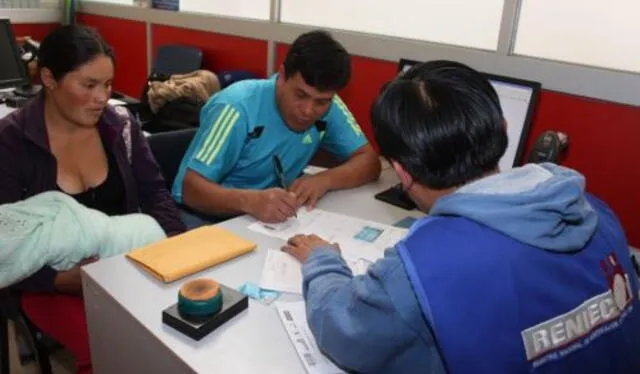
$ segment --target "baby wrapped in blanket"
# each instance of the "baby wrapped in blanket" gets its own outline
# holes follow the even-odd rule
[[[152,217],[142,214],[133,214],[110,217],[99,211],[87,208],[65,193],[51,191],[36,195],[30,198],[16,203],[0,205],[0,289],[29,277],[47,264],[58,271],[68,270],[83,259],[95,256],[103,258],[126,252],[165,238],[165,232]]]

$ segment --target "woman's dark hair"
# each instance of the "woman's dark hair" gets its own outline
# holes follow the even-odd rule
[[[75,25],[70,25],[57,28],[46,37],[41,44],[38,53],[38,64],[39,68],[45,68],[49,69],[56,80],[59,80],[67,74],[90,61],[97,56],[102,55],[109,57],[114,63],[115,60],[113,52],[110,46],[101,38],[99,34],[92,29],[83,26]]]
[[[344,47],[331,36],[327,31],[316,30],[301,35],[294,41],[285,58],[283,66],[286,80],[299,72],[306,83],[320,91],[337,91],[345,87],[349,82],[351,71],[351,63],[350,56]]]
[[[462,185],[480,177],[496,168],[506,149],[508,141],[505,122],[498,96],[489,81],[480,73],[465,65],[449,61],[433,61],[417,65],[387,85],[373,106],[371,114],[375,137],[383,156],[400,164],[417,182],[434,189],[444,189]]]

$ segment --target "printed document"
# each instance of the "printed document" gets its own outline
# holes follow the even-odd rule
[[[311,332],[308,326],[304,301],[298,302],[275,302],[276,309],[288,335],[296,350],[308,374],[341,374],[346,372],[341,370],[326,357],[321,353]]]
[[[267,224],[259,221],[249,225],[249,229],[267,235],[286,240],[297,234],[315,234],[331,243],[339,243],[344,259],[354,259],[363,258],[373,263],[384,255],[384,250],[394,245],[405,236],[408,230],[375,222],[317,209],[310,211],[303,208],[298,211],[298,218],[292,218],[280,224]]]
[[[302,295],[302,267],[298,260],[287,253],[277,250],[268,250],[260,282],[260,287],[269,290],[299,294]],[[365,273],[372,262],[366,259],[360,258],[345,258],[346,263],[351,269],[355,275],[360,275]]]

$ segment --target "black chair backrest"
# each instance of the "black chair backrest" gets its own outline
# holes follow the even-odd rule
[[[19,302],[17,297],[8,288],[0,289],[0,315],[4,316],[10,319],[15,318],[19,313]]]
[[[171,189],[179,168],[181,162],[197,130],[196,127],[192,129],[188,129],[164,132],[152,134],[147,138],[152,152],[169,189]]]
[[[157,55],[154,60],[152,72],[169,76],[175,74],[186,74],[201,69],[202,66],[203,54],[201,50],[194,47],[179,45],[164,45],[159,47]]]

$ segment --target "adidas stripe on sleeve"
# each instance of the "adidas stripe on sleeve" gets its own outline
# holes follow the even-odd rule
[[[246,133],[246,120],[238,109],[230,104],[214,103],[210,108],[204,108],[205,112],[201,119],[200,128],[196,137],[194,146],[190,148],[189,162],[187,167],[194,170],[204,177],[214,182],[219,182],[233,167],[239,158]]]

